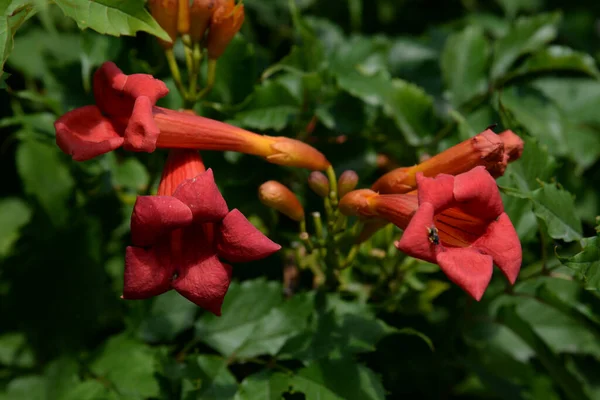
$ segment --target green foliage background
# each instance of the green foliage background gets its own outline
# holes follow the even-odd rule
[[[301,138],[323,151],[339,173],[348,168],[360,173],[360,187],[368,187],[383,171],[376,161],[381,153],[398,165],[412,165],[424,154],[434,154],[497,123],[499,129],[513,129],[526,140],[524,155],[499,180],[507,209],[523,243],[524,261],[520,277],[513,289],[497,273],[481,303],[472,302],[432,265],[400,255],[391,245],[400,233],[388,226],[362,248],[354,267],[346,271],[338,293],[312,290],[310,272],[302,272],[299,287],[286,299],[282,282],[282,267],[290,262],[288,250],[263,261],[236,266],[221,318],[207,314],[172,291],[149,301],[120,301],[124,249],[129,239],[129,218],[135,196],[154,191],[166,153],[134,154],[118,151],[84,163],[73,163],[54,143],[53,120],[72,108],[92,103],[90,76],[103,61],[113,60],[127,73],[149,73],[166,81],[172,91],[160,105],[173,108],[182,106],[159,46],[150,34],[165,35],[144,9],[144,1],[3,1],[0,5],[0,50],[4,70],[0,100],[0,194],[0,399],[115,399],[381,399],[386,398],[600,399],[600,244],[596,228],[600,197],[600,71],[600,3],[590,0],[403,1],[245,0],[247,16],[242,30],[219,61],[216,87],[196,112],[259,132]],[[264,181],[276,178],[294,189],[309,211],[320,211],[321,203],[305,184],[308,171],[278,167],[251,156],[205,152],[205,158],[231,208],[238,207],[274,240],[289,249],[298,229],[291,221],[272,213],[258,202],[255,189]]]

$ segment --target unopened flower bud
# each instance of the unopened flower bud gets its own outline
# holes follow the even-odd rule
[[[179,0],[178,5],[179,5],[178,10],[178,30],[179,34],[183,35],[188,33],[190,29],[190,20],[189,11],[190,5],[189,0]]]
[[[294,193],[290,191],[287,187],[276,181],[272,180],[264,183],[260,186],[258,192],[260,201],[265,205],[279,211],[295,221],[302,221],[304,218],[304,210],[300,202]]]
[[[330,191],[330,187],[329,182],[326,176],[321,172],[317,171],[313,171],[309,176],[308,181],[309,186],[318,196],[323,197],[327,197]]]
[[[153,17],[158,23],[167,33],[171,38],[172,42],[170,43],[160,39],[158,39],[162,47],[166,49],[172,48],[178,33],[178,0],[149,0],[148,3],[150,11]]]
[[[342,198],[346,194],[351,191],[355,189],[358,183],[359,178],[356,172],[352,170],[345,170],[341,175],[338,180],[338,187],[339,197]]]
[[[190,37],[193,42],[200,42],[204,37],[206,31],[210,23],[211,18],[220,0],[193,0],[189,12],[189,31]]]
[[[210,28],[207,40],[207,48],[209,59],[217,59],[222,55],[228,45],[235,35],[240,29],[245,17],[243,4],[235,4],[235,0],[220,0],[216,9],[212,15],[210,23]]]

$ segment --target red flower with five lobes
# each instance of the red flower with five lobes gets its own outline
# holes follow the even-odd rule
[[[450,279],[477,300],[481,298],[492,276],[493,264],[497,265],[513,285],[519,273],[522,260],[522,250],[518,236],[508,216],[504,211],[502,201],[495,181],[481,165],[468,172],[454,176],[441,174],[434,178],[426,178],[421,173],[417,175],[418,196],[419,206],[396,246],[405,253],[414,257],[437,263]],[[438,232],[439,242],[435,243],[434,236]]]
[[[259,260],[279,250],[280,246],[269,239],[254,227],[237,209],[229,210],[214,181],[211,169],[206,171],[198,153],[190,150],[172,150],[165,166],[157,196],[138,196],[131,220],[132,245],[126,251],[123,299],[145,299],[173,289],[199,306],[220,316],[222,303],[230,283],[232,268],[227,262],[245,262]]]
[[[380,194],[366,189],[350,192],[340,202],[340,210],[347,215],[357,215],[370,218],[379,218],[392,222],[404,230],[401,239],[395,243],[396,247],[410,256],[438,264],[449,279],[462,288],[476,300],[480,300],[492,276],[493,264],[497,265],[511,283],[515,282],[521,266],[522,252],[518,236],[505,210],[495,181],[482,165],[457,176],[440,174],[433,178],[424,177],[422,173],[416,174],[418,192],[403,194]]]
[[[77,161],[83,161],[114,150],[122,146],[127,150],[151,152],[158,148],[181,148],[228,151],[236,151],[263,157],[268,161],[276,164],[320,170],[326,170],[330,164],[323,154],[314,148],[300,141],[284,137],[274,137],[256,134],[225,123],[184,112],[176,111],[155,106],[156,101],[166,95],[169,91],[163,82],[146,74],[125,75],[113,62],[106,62],[95,72],[93,82],[96,105],[78,108],[63,115],[55,122],[56,140],[62,151],[70,155]]]

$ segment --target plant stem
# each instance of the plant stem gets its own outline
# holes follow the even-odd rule
[[[177,88],[184,100],[187,98],[187,93],[182,83],[181,76],[178,65],[173,52],[172,48],[165,50],[165,54],[167,59],[170,71],[175,83]]]
[[[196,97],[197,101],[201,99],[209,93],[215,83],[216,73],[217,60],[209,59],[207,66],[207,82],[205,87],[200,91]]]

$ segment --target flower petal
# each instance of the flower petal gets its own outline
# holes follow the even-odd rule
[[[201,307],[219,316],[221,315],[221,307],[230,283],[232,272],[232,268],[230,265],[223,263],[215,256],[211,256],[195,264],[188,265],[181,269],[179,275],[172,283],[173,288],[186,298]]]
[[[396,247],[400,250],[413,257],[434,263],[436,262],[436,255],[441,249],[441,245],[432,243],[429,238],[429,229],[434,226],[433,222],[434,212],[433,204],[427,202],[421,205],[412,218],[399,241],[395,243]]]
[[[179,200],[171,196],[139,196],[136,200],[131,219],[131,229],[132,243],[136,246],[148,246],[156,243],[159,238],[175,229],[184,227],[192,223],[192,213],[188,206]]]
[[[519,273],[522,261],[522,251],[521,244],[515,229],[507,214],[503,212],[498,219],[490,224],[486,233],[473,243],[473,247],[480,249],[480,251],[493,257],[494,262],[513,285]]]
[[[159,257],[158,254],[165,252],[169,249],[161,247],[148,249],[130,246],[126,248],[123,296],[124,299],[143,299],[164,293],[169,290],[171,286],[171,282],[174,271],[168,257]]]
[[[483,166],[478,166],[467,172],[456,176],[454,184],[454,197],[458,202],[463,203],[460,207],[468,213],[489,220],[495,220],[498,216],[504,212],[503,204],[496,182]]]
[[[68,112],[59,118],[54,124],[56,132],[56,140],[57,144],[64,153],[71,155],[75,161],[84,161],[114,150],[118,148],[123,144],[124,140],[115,129],[109,120],[102,115],[97,106],[85,106]]]
[[[424,177],[423,173],[417,173],[416,177],[417,183],[419,204],[427,203],[431,203],[436,211],[449,207],[452,202],[454,201],[453,194],[454,181],[455,177],[447,174],[440,174],[433,178]]]
[[[172,195],[184,203],[191,209],[195,223],[214,222],[222,220],[228,212],[228,207],[217,186],[214,180],[212,169],[209,169],[205,172],[200,174],[194,178],[186,180],[180,184]]]
[[[217,251],[218,255],[231,262],[246,262],[258,260],[266,257],[279,250],[281,246],[273,242],[252,225],[239,210],[235,209],[228,213],[216,230]]]
[[[113,62],[106,62],[95,72],[93,80],[94,95],[97,105],[103,113],[111,118],[127,118],[131,113],[133,109],[135,100],[139,97],[143,96],[148,97],[153,106],[158,99],[165,96],[168,92],[166,85],[161,81],[152,77],[151,75],[141,74],[125,75]]]
[[[491,279],[493,270],[492,256],[482,254],[471,248],[452,248],[439,253],[437,258],[437,262],[442,270],[448,277],[453,282],[459,286],[476,300],[479,301],[483,295]]]
[[[124,134],[125,141],[124,148],[129,151],[134,151],[153,152],[156,148],[156,142],[159,135],[160,131],[153,118],[152,109],[153,104],[149,98],[145,96],[140,96],[135,101],[134,106],[126,128]]]

